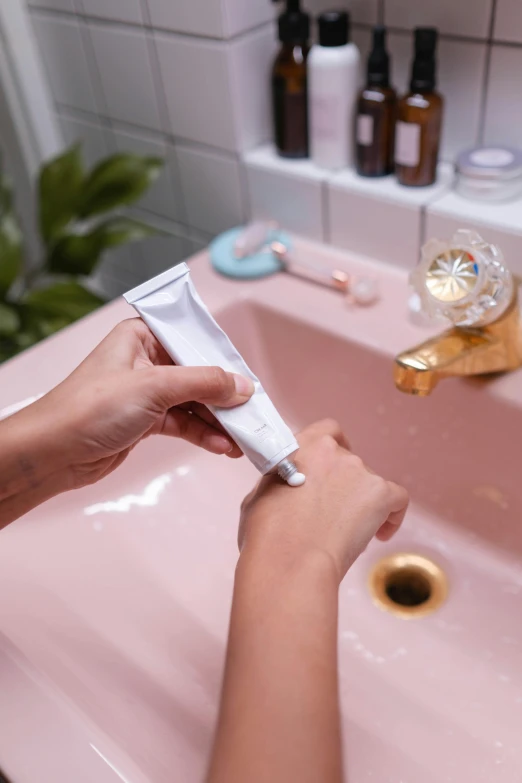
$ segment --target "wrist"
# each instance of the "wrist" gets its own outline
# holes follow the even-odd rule
[[[320,586],[328,593],[333,592],[337,593],[340,581],[338,569],[333,559],[327,552],[317,548],[297,547],[287,547],[283,545],[279,548],[255,546],[246,546],[241,553],[238,563],[236,575],[236,583],[255,582],[262,582],[265,588],[273,592],[292,584]]]
[[[50,433],[51,425],[46,416],[36,415],[28,408],[0,422],[0,501],[5,502],[18,496],[35,494],[48,497],[59,492],[60,469],[55,460],[56,440]]]

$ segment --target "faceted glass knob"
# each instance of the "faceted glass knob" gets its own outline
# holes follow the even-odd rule
[[[410,280],[421,301],[422,310],[429,318],[447,318],[457,326],[482,326],[494,322],[508,307],[513,297],[514,285],[512,276],[504,263],[503,257],[498,247],[486,243],[476,232],[461,230],[456,233],[449,244],[432,239],[422,247],[421,262],[412,274]]]

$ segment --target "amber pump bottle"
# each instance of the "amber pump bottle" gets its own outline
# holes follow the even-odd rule
[[[309,147],[308,128],[308,107],[307,60],[310,49],[309,41],[310,33],[310,16],[300,9],[299,0],[287,0],[287,9],[279,18],[278,28],[281,45],[273,66],[272,77],[273,116],[274,120],[276,149],[281,156],[292,158],[304,158],[308,156]]]
[[[400,183],[407,186],[428,186],[435,182],[436,178],[443,114],[443,98],[435,91],[436,81],[436,49],[438,32],[435,28],[416,28],[415,33],[415,55],[413,63],[410,90],[399,102],[398,107],[395,148],[395,168],[397,177]]]
[[[378,177],[390,174],[393,170],[396,103],[396,92],[390,85],[389,75],[390,69],[389,56],[386,49],[386,29],[382,26],[376,26],[373,31],[373,45],[368,59],[366,84],[359,94],[357,105],[356,150],[356,167],[359,174],[366,177]]]

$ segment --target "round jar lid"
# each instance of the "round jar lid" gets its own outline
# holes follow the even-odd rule
[[[522,150],[515,148],[500,146],[470,148],[460,153],[457,159],[457,172],[463,176],[475,179],[503,180],[522,177]]]

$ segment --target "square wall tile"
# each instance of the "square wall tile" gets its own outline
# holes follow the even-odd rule
[[[132,152],[141,155],[159,157],[165,159],[165,166],[161,174],[145,196],[138,202],[137,206],[150,212],[175,221],[184,221],[185,215],[175,153],[163,141],[136,134],[132,132],[114,129],[113,136],[116,148],[120,152]]]
[[[61,114],[59,119],[66,147],[79,142],[82,144],[82,151],[86,165],[90,168],[97,164],[100,160],[110,154],[108,142],[108,130],[98,125],[85,120]]]
[[[112,299],[120,296],[140,282],[136,279],[136,268],[139,258],[136,253],[137,245],[130,244],[106,252],[91,279],[92,286],[102,296]]]
[[[246,172],[251,219],[275,219],[285,229],[318,241],[324,241],[325,233],[323,221],[324,193],[326,175],[307,160],[295,161],[288,161],[278,158],[272,147],[265,147],[247,154],[244,158]]]
[[[223,43],[188,37],[156,34],[156,41],[161,73],[166,95],[172,133],[176,136],[235,152],[237,143],[228,59],[229,47]]]
[[[177,145],[176,149],[188,223],[192,227],[213,235],[243,223],[246,217],[241,188],[240,165],[236,160],[213,153],[193,148]]]
[[[136,245],[138,260],[135,266],[136,285],[166,270],[187,259],[192,253],[192,244],[188,238],[176,235],[151,237]]]
[[[223,26],[225,38],[232,37],[274,19],[276,15],[277,9],[273,3],[266,0],[222,0]]]
[[[152,26],[178,32],[184,32],[196,35],[215,37],[219,38],[224,36],[224,26],[222,0],[147,0]]]
[[[143,20],[140,0],[80,0],[85,14],[118,21],[141,24]]]
[[[33,24],[48,76],[53,97],[57,102],[75,108],[95,112],[97,108],[88,68],[79,25],[76,21],[44,17],[33,15]]]
[[[229,45],[227,57],[233,109],[235,120],[236,149],[241,152],[251,149],[272,138],[272,116],[270,78],[271,70],[277,47],[272,25],[259,31],[245,36],[240,40]]]
[[[513,47],[505,47],[496,45],[492,47],[486,110],[484,137],[485,143],[508,144],[518,147],[522,147],[522,81],[520,77],[522,70],[522,49]]]
[[[441,159],[452,161],[461,150],[476,143],[479,135],[481,99],[486,61],[487,45],[482,43],[442,40],[438,44],[438,80],[437,89],[445,99],[441,153]],[[401,96],[408,88],[411,72],[413,49],[413,40],[411,35],[394,33],[389,35],[388,47],[391,57],[392,77],[393,81]]]
[[[497,0],[495,15],[494,32],[494,39],[513,42],[522,43],[522,5],[520,0]]]
[[[442,33],[486,39],[489,35],[492,7],[492,0],[436,0],[385,0],[385,23],[390,26],[411,29],[417,26],[436,26]]]
[[[27,0],[27,5],[37,8],[39,7],[48,9],[74,13],[75,9],[73,0]]]
[[[329,240],[332,245],[364,255],[408,269],[412,269],[418,261],[421,238],[421,207],[417,205],[386,201],[330,184],[328,190]],[[378,230],[370,230],[373,225]]]
[[[147,45],[146,35],[144,31],[136,31],[98,25],[90,22],[89,28],[109,116],[114,119],[157,130],[161,127]]]

